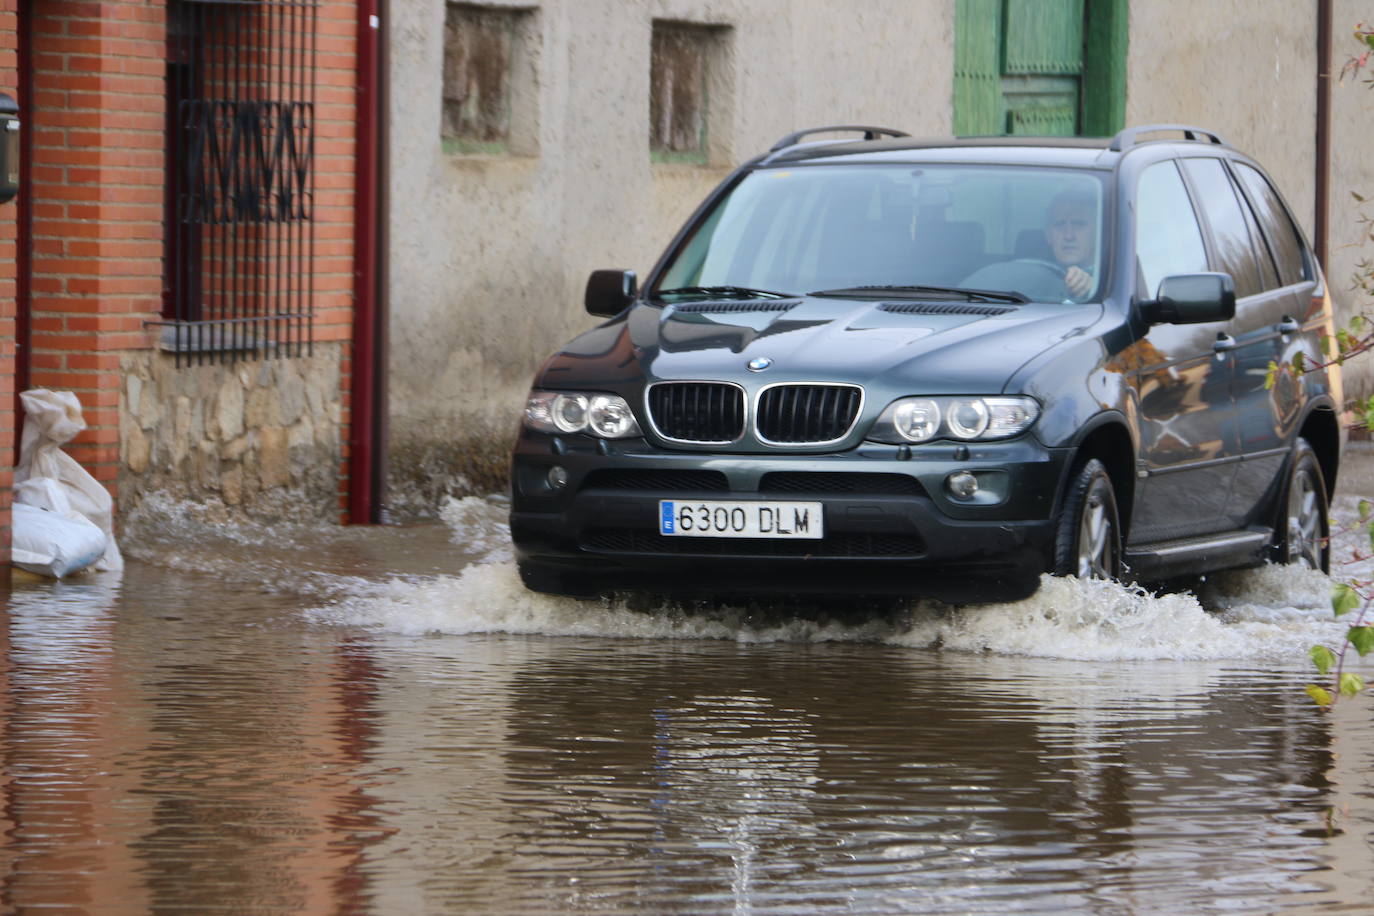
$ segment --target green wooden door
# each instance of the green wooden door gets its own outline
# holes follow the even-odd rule
[[[956,0],[954,131],[957,135],[1019,134],[1060,135],[1115,132],[1124,110],[1125,0]]]

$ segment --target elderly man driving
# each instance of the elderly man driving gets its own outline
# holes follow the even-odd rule
[[[966,278],[961,285],[968,288],[1019,292],[1037,301],[1074,301],[1082,299],[1091,293],[1096,283],[1093,273],[1096,254],[1096,201],[1091,193],[1075,190],[1058,193],[1047,208],[1044,236],[1050,258],[1025,257],[986,266]]]

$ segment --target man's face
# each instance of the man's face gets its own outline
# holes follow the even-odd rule
[[[1056,262],[1065,266],[1084,265],[1093,257],[1095,244],[1091,208],[1072,205],[1060,205],[1053,208],[1046,231],[1046,236]]]

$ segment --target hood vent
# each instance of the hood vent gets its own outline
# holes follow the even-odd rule
[[[712,301],[677,304],[673,306],[673,310],[678,313],[706,314],[769,312],[786,312],[800,304],[802,300],[760,300],[747,302],[733,301]]]
[[[905,314],[973,316],[999,316],[1015,310],[1016,306],[1007,306],[980,304],[908,302],[883,302],[876,307],[881,311]]]

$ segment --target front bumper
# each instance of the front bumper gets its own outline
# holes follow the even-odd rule
[[[908,448],[870,443],[846,452],[826,454],[724,454],[662,450],[642,440],[607,442],[581,437],[551,437],[524,433],[513,455],[511,532],[521,566],[559,570],[587,581],[593,590],[632,589],[674,594],[893,594],[934,597],[957,602],[1013,599],[1030,594],[1052,558],[1055,504],[1071,450],[1042,448],[1033,438],[962,446],[948,442]],[[660,499],[747,500],[804,500],[822,502],[825,538],[818,540],[731,539],[664,537],[657,532]],[[945,477],[961,469],[973,472],[984,485],[975,500],[959,502],[945,492]],[[557,465],[567,473],[565,486],[551,487],[548,472]]]

